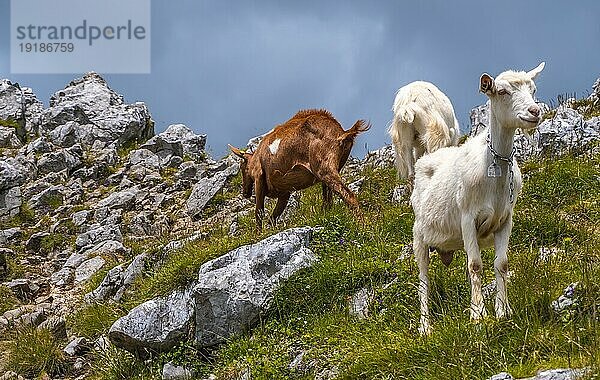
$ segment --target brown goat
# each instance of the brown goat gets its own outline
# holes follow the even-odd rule
[[[337,193],[355,213],[359,213],[359,205],[355,194],[343,183],[339,172],[347,161],[356,136],[360,133],[368,130],[370,126],[363,120],[358,120],[351,129],[344,131],[338,121],[327,110],[302,110],[283,124],[277,126],[270,132],[265,135],[254,153],[244,152],[230,145],[229,146],[232,152],[243,159],[241,166],[244,197],[250,198],[254,187],[256,198],[255,216],[258,230],[262,230],[262,221],[264,213],[264,198],[269,197],[278,199],[270,221],[274,224],[285,208],[292,191],[301,190],[320,182],[322,183],[323,207],[328,209],[332,204],[332,191]]]

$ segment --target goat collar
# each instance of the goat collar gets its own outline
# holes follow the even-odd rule
[[[494,149],[492,145],[492,141],[491,130],[487,133],[486,143],[487,141],[487,146],[492,156],[493,160],[492,164],[488,168],[487,177],[502,177],[502,171],[500,167],[497,162],[499,160],[506,162],[508,166],[509,181],[509,197],[511,205],[514,199],[514,180],[513,161],[515,154],[516,150],[513,143],[511,154],[507,157],[503,156]]]

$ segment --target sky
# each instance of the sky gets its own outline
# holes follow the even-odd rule
[[[151,74],[102,74],[111,88],[124,96],[127,102],[143,101],[148,105],[158,134],[171,124],[183,123],[198,133],[208,134],[208,150],[215,158],[225,155],[227,143],[241,147],[250,139],[285,121],[301,108],[325,108],[330,110],[346,130],[358,119],[368,119],[374,127],[357,140],[352,154],[358,157],[389,142],[386,130],[392,117],[391,106],[397,89],[415,80],[431,81],[452,100],[462,131],[469,130],[469,110],[487,100],[478,90],[479,76],[484,72],[496,75],[507,69],[530,70],[545,60],[546,68],[537,80],[538,99],[548,102],[565,93],[588,94],[594,81],[600,76],[600,2],[596,0],[562,1],[484,0],[342,1],[151,0]],[[19,75],[10,73],[9,39],[10,11],[9,0],[0,0],[0,76],[32,88],[40,100],[47,105],[50,96],[84,73]]]

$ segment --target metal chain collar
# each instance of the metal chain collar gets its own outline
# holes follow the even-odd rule
[[[508,164],[509,178],[509,198],[511,205],[514,199],[514,180],[513,161],[516,150],[513,144],[511,153],[507,158],[501,155],[493,148],[492,144],[491,135],[491,131],[489,131],[486,140],[488,148],[493,157],[493,164],[495,164],[498,159],[507,163]]]

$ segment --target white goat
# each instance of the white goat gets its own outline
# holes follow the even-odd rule
[[[395,152],[397,169],[401,178],[406,178],[412,182],[414,175],[414,163],[425,153],[431,153],[440,148],[458,144],[459,126],[451,103],[447,96],[431,83],[422,81],[415,81],[399,89],[396,95],[392,110],[394,114],[393,121],[388,131],[393,143]]]
[[[480,250],[494,245],[495,253],[494,267],[497,286],[495,313],[498,318],[506,317],[512,313],[506,293],[507,257],[509,237],[511,232],[513,208],[522,186],[521,173],[514,158],[513,139],[517,127],[526,130],[536,127],[540,120],[540,108],[533,99],[536,88],[533,81],[544,68],[544,62],[529,72],[504,71],[495,79],[485,72],[480,79],[480,90],[489,97],[491,105],[490,126],[479,135],[469,140],[461,146],[444,148],[423,157],[416,164],[415,187],[410,200],[415,213],[413,232],[413,249],[419,268],[419,290],[421,315],[419,331],[423,334],[430,334],[428,302],[429,285],[428,281],[429,247],[435,247],[446,264],[451,261],[453,251],[464,248],[468,257],[468,270],[471,282],[471,319],[477,320],[485,316],[481,287],[482,262]]]

